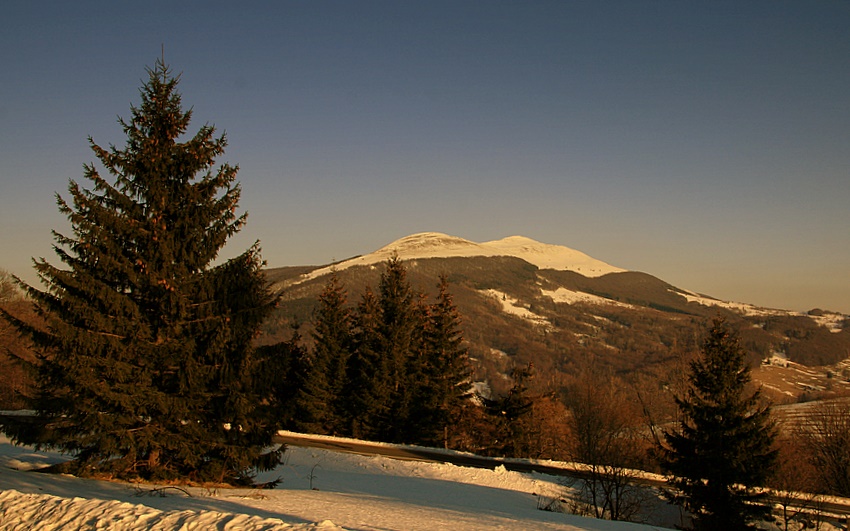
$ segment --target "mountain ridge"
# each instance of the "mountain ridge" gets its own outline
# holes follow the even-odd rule
[[[426,294],[433,290],[441,275],[447,275],[458,307],[464,317],[464,333],[475,361],[477,378],[497,390],[509,380],[510,368],[532,363],[553,382],[570,377],[582,359],[595,359],[619,373],[654,374],[673,368],[685,354],[697,352],[705,325],[714,317],[723,316],[739,334],[753,364],[798,364],[823,367],[822,387],[850,388],[850,365],[837,365],[850,354],[850,317],[825,311],[802,313],[720,300],[677,287],[647,273],[621,269],[564,246],[545,244],[519,235],[482,243],[430,231],[401,238],[373,252],[330,265],[277,268],[266,271],[273,288],[281,295],[281,306],[267,328],[268,341],[291,334],[292,327],[303,327],[302,337],[309,341],[310,322],[327,275],[335,271],[349,294],[348,305],[355,306],[364,290],[379,285],[382,264],[395,256],[404,262],[412,285]],[[817,387],[812,384],[787,386],[779,381],[777,395],[782,400]],[[796,375],[785,380],[802,381]]]
[[[319,266],[304,274],[300,280],[293,280],[292,284],[320,277],[334,270],[338,271],[360,265],[376,265],[394,257],[404,260],[433,258],[505,256],[519,258],[541,269],[551,269],[559,271],[571,271],[588,278],[595,278],[613,273],[634,272],[604,262],[579,251],[563,245],[543,243],[521,235],[516,235],[485,242],[474,242],[467,239],[438,232],[419,232],[400,238],[370,253],[360,255],[325,266]],[[768,308],[737,301],[727,301],[679,287],[671,286],[671,291],[692,302],[707,306],[716,306],[754,315],[762,315],[775,312],[788,315],[801,315],[801,312],[777,308]],[[839,313],[826,311],[827,314],[850,317]]]
[[[510,256],[522,259],[542,269],[571,270],[588,277],[596,277],[611,273],[628,271],[591,257],[583,252],[564,246],[542,243],[527,237],[515,235],[498,240],[480,243],[438,232],[421,232],[400,238],[375,251],[326,266],[320,267],[304,276],[305,281],[328,273],[332,270],[340,270],[360,265],[374,265],[395,257],[405,260],[428,258]]]

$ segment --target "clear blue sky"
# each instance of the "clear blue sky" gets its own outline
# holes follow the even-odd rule
[[[86,137],[104,146],[125,143],[116,117],[128,117],[142,81],[164,47],[166,62],[181,74],[184,103],[194,108],[193,131],[208,121],[227,133],[230,145],[222,160],[239,165],[248,225],[225,251],[235,256],[258,238],[269,266],[319,264],[370,252],[411,232],[438,231],[480,242],[517,234],[577,249],[616,266],[648,272],[678,286],[725,299],[796,310],[818,307],[850,313],[850,4],[845,1],[619,1],[239,2],[50,2],[7,0],[2,6],[0,104],[0,266],[34,283],[30,257],[44,256],[57,265],[50,230],[70,233],[68,222],[56,209],[54,193],[65,193],[69,178],[82,181],[82,164],[94,161]]]

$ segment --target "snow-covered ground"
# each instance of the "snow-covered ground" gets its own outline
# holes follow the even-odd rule
[[[198,488],[161,488],[38,473],[31,471],[63,459],[61,455],[11,445],[6,437],[0,436],[0,530],[136,529],[237,530],[491,530],[585,530],[614,531],[660,529],[655,527],[593,519],[537,510],[538,498],[558,496],[564,491],[556,478],[538,474],[523,474],[502,469],[490,470],[356,455],[316,449],[289,447],[284,465],[258,478],[263,481],[282,478],[279,488],[271,490],[221,489],[214,491]]]
[[[520,301],[510,296],[503,292],[493,289],[487,289],[480,292],[484,294],[500,303],[502,311],[508,314],[516,316],[531,322],[548,328],[550,324],[548,319],[531,311]]]
[[[626,308],[636,308],[632,305],[628,304],[587,293],[578,291],[570,290],[566,288],[560,287],[553,291],[545,290],[541,290],[542,294],[552,299],[556,303],[564,303],[568,304],[583,303],[601,305],[611,305]]]

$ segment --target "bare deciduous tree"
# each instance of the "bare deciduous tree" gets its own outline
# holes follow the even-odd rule
[[[585,369],[568,389],[567,404],[571,412],[570,425],[573,436],[571,458],[587,466],[587,477],[580,481],[573,482],[572,486],[578,489],[577,510],[597,517],[615,520],[635,520],[639,517],[651,493],[634,482],[638,470],[642,469],[646,459],[646,447],[641,416],[636,406],[636,398],[628,396],[627,386],[608,371],[589,366]],[[581,503],[585,505],[586,511],[580,510]]]
[[[0,268],[0,303],[5,303],[20,298],[21,293],[17,286],[11,273]]]
[[[569,427],[566,421],[568,413],[564,405],[556,398],[550,395],[545,395],[540,397],[533,397],[529,412],[518,420],[526,426],[522,429],[526,436],[527,457],[543,459],[563,460],[569,456],[568,442],[570,437]]]
[[[770,483],[779,512],[779,516],[785,531],[789,531],[792,522],[801,522],[808,521],[813,513],[817,512],[819,497],[816,493],[818,481],[817,472],[807,459],[801,459],[806,450],[800,439],[792,436],[783,436],[778,439],[777,444],[778,451],[777,470]]]
[[[31,305],[24,297],[22,292],[18,287],[12,274],[0,268],[0,372],[3,376],[0,380],[0,409],[19,409],[27,406],[25,397],[30,394],[31,380],[25,367],[26,361],[32,361],[34,357],[31,350],[31,344],[26,338],[22,337],[11,323],[10,318],[15,318],[31,321],[35,319]]]
[[[824,493],[846,497],[850,495],[850,402],[846,399],[837,399],[822,402],[810,409],[796,429],[797,435],[805,446],[807,455],[811,463],[819,473],[818,482],[823,487]]]

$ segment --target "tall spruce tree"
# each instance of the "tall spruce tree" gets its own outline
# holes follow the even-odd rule
[[[387,426],[388,430],[380,435],[381,439],[390,442],[409,442],[409,428],[408,423],[411,419],[411,410],[415,385],[410,376],[417,374],[416,359],[419,347],[415,338],[422,324],[417,306],[418,299],[409,282],[405,266],[397,256],[387,261],[385,270],[382,274],[379,286],[379,324],[379,355],[385,359],[389,369],[390,398],[389,411],[393,422]]]
[[[523,422],[533,406],[533,399],[529,393],[529,383],[535,376],[535,370],[532,362],[527,365],[514,368],[512,372],[513,385],[507,394],[495,403],[489,403],[491,413],[495,413],[497,426],[498,439],[495,443],[494,450],[500,451],[502,455],[509,457],[527,457],[528,443],[527,424]]]
[[[662,465],[672,475],[671,484],[680,493],[673,498],[693,515],[695,528],[702,530],[730,530],[749,529],[752,521],[769,512],[769,508],[759,503],[764,496],[754,488],[764,485],[776,461],[776,452],[773,446],[775,433],[768,406],[762,403],[760,391],[748,392],[747,385],[750,381],[750,372],[736,334],[729,330],[722,319],[716,319],[703,343],[701,357],[691,363],[686,396],[675,398],[682,417],[678,430],[665,432],[667,447],[662,450]]]
[[[347,432],[345,425],[345,411],[346,402],[343,391],[346,381],[346,369],[352,346],[352,325],[350,311],[346,305],[347,294],[334,270],[319,298],[319,303],[314,322],[314,346],[309,357],[305,380],[297,398],[299,429],[312,433],[341,435]]]
[[[390,416],[390,403],[392,391],[389,360],[382,355],[380,330],[381,326],[380,307],[379,299],[371,289],[367,288],[363,294],[354,316],[353,339],[354,347],[347,366],[347,381],[344,394],[348,399],[347,409],[350,426],[348,431],[353,437],[369,439],[381,439],[388,431],[392,420]]]
[[[466,400],[471,397],[471,377],[472,373],[461,327],[462,323],[461,317],[450,292],[448,278],[441,274],[439,281],[437,299],[425,316],[426,320],[422,339],[423,343],[419,392],[418,408],[413,415],[419,419],[420,442],[431,444],[441,443],[444,447],[448,445],[449,429],[459,422],[459,416]]]
[[[290,323],[291,331],[289,338],[283,341],[268,345],[264,345],[257,348],[265,363],[260,369],[263,375],[260,381],[264,388],[269,390],[267,402],[277,425],[280,429],[295,430],[300,429],[299,406],[298,401],[308,374],[309,365],[309,350],[300,331],[301,324],[297,322]]]
[[[435,444],[442,439],[435,436],[436,426],[439,422],[436,411],[438,400],[437,379],[434,374],[433,359],[433,352],[429,350],[428,336],[432,314],[432,306],[428,303],[426,293],[418,292],[411,302],[411,316],[414,324],[410,332],[410,349],[404,367],[404,401],[400,403],[401,407],[394,415],[396,442],[403,442],[421,444]]]
[[[240,194],[236,167],[224,164],[214,169],[215,159],[223,153],[226,141],[208,124],[184,140],[192,112],[182,110],[178,80],[164,63],[158,61],[140,90],[141,106],[131,108],[131,121],[119,120],[127,137],[125,148],[104,149],[90,140],[92,151],[114,180],[103,178],[93,164],[85,165],[85,178],[93,184],[90,190],[70,181],[71,204],[57,196],[60,211],[68,217],[74,233],[69,237],[54,231],[56,253],[67,268],[56,267],[42,259],[34,265],[47,290],[25,287],[47,324],[43,330],[15,322],[40,348],[37,373],[39,423],[6,426],[17,442],[56,448],[75,456],[68,468],[79,474],[102,473],[118,477],[247,483],[255,470],[270,469],[280,462],[280,450],[268,450],[275,427],[261,405],[261,390],[256,384],[256,367],[265,365],[250,344],[275,303],[262,273],[258,245],[219,265],[212,265],[226,241],[244,225],[246,216],[235,214]]]

